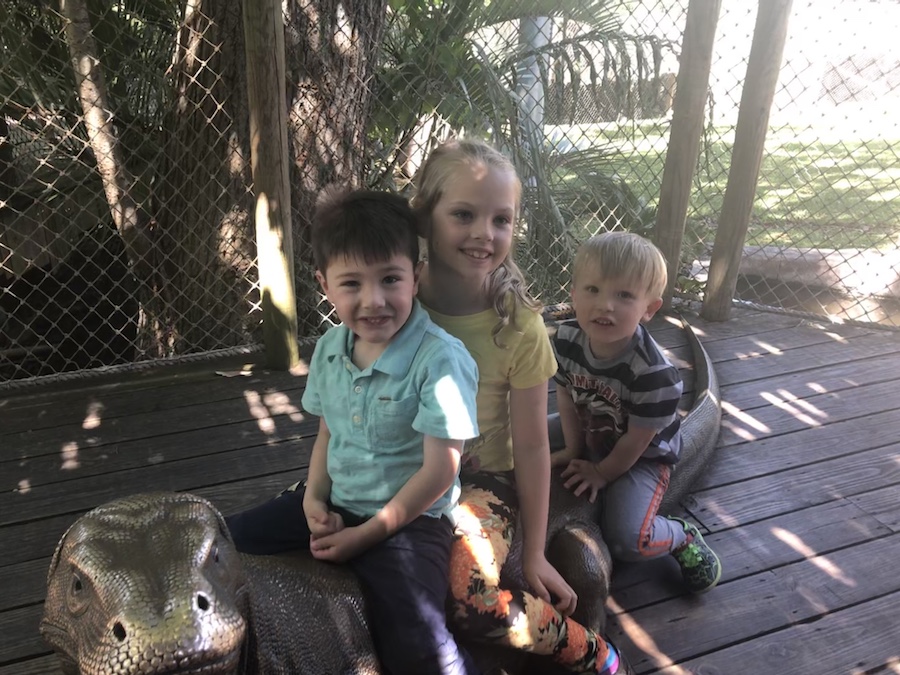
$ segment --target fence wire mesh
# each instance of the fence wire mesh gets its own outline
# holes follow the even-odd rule
[[[0,18],[0,382],[254,346],[261,341],[241,6],[227,0],[69,0],[60,4],[2,0]],[[452,1],[332,3],[286,0],[284,7],[295,275],[300,337],[314,337],[332,321],[314,281],[307,234],[309,215],[320,187],[332,181],[407,191],[426,152],[451,134],[478,135],[498,145],[514,159],[523,182],[523,216],[518,259],[539,298],[548,304],[566,299],[570,264],[577,242],[601,230],[623,228],[652,236],[672,114],[688,0],[457,3]],[[900,327],[900,135],[890,113],[900,101],[900,50],[889,29],[900,24],[900,5],[895,0],[795,2],[736,294],[737,301]],[[719,19],[699,156],[691,193],[678,293],[700,299],[726,185],[742,88],[756,15],[756,4],[725,1]]]

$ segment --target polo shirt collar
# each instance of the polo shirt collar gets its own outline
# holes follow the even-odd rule
[[[402,377],[406,375],[424,338],[430,319],[428,313],[420,304],[418,300],[414,299],[411,313],[407,321],[393,338],[387,348],[372,365],[373,369],[395,377]],[[355,335],[342,323],[338,328],[342,332],[341,338],[327,343],[324,355],[327,359],[347,357],[351,354]]]

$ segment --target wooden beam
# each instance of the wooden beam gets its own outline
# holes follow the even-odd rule
[[[723,321],[728,319],[736,286],[743,247],[756,190],[771,106],[781,65],[791,8],[792,0],[760,0],[758,12],[739,111],[730,170],[712,254],[705,296],[701,315],[709,321]]]
[[[255,212],[259,278],[263,318],[263,334],[267,366],[287,371],[298,363],[297,318],[294,284],[293,253],[290,201],[284,43],[284,27],[281,3],[277,0],[243,0],[243,10],[249,113],[252,176],[256,203]]]
[[[677,279],[687,211],[693,174],[696,166],[707,98],[714,40],[722,0],[691,0],[688,8],[673,107],[673,114],[654,233],[655,242],[667,258],[668,266],[668,282],[664,294],[664,307],[669,308]]]

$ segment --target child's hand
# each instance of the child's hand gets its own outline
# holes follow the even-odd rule
[[[344,524],[341,516],[337,513],[329,510],[326,503],[320,500],[309,499],[304,501],[303,507],[308,526],[313,537],[319,537],[324,536],[338,532],[344,529]]]
[[[343,563],[355,557],[370,546],[359,527],[348,527],[324,536],[311,535],[310,550],[314,558],[337,563]]]
[[[532,556],[526,556],[523,561],[523,573],[534,594],[549,603],[554,605],[559,612],[566,616],[570,616],[575,610],[577,603],[577,594],[543,555],[536,554]]]
[[[599,469],[599,464],[586,460],[575,459],[570,462],[566,469],[562,472],[562,476],[566,481],[563,486],[570,489],[574,488],[574,495],[579,496],[590,488],[589,502],[593,503],[599,491],[605,487],[609,482],[602,474]]]

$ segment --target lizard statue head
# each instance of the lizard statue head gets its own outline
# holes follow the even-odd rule
[[[246,636],[248,603],[240,557],[235,549],[222,516],[208,501],[191,494],[138,494],[104,504],[79,518],[64,534],[53,555],[48,576],[46,600],[40,630],[46,642],[59,654],[63,672],[87,675],[154,675],[221,674],[238,672]]]

